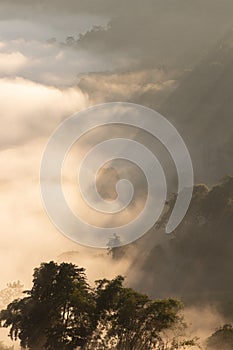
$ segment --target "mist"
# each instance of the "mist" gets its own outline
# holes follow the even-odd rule
[[[202,344],[219,325],[233,322],[232,290],[232,179],[233,121],[232,117],[233,31],[232,15],[233,5],[231,0],[200,0],[136,1],[102,0],[97,2],[70,0],[65,3],[59,0],[40,1],[14,0],[8,1],[0,0],[0,112],[1,118],[0,141],[0,161],[2,165],[0,177],[1,198],[0,205],[0,291],[7,287],[7,283],[20,280],[26,289],[31,287],[33,269],[45,261],[68,261],[84,267],[91,283],[100,278],[112,278],[120,274],[126,277],[125,284],[155,298],[177,297],[184,301],[186,316],[191,336],[199,336]],[[75,113],[97,104],[119,101],[131,102],[155,109],[169,120],[183,137],[192,158],[195,180],[192,203],[183,221],[171,235],[166,235],[164,228],[170,211],[173,195],[177,190],[177,174],[176,167],[166,149],[148,133],[133,128],[107,127],[96,129],[74,144],[64,163],[63,179],[64,193],[73,212],[97,225],[109,227],[128,222],[137,216],[145,204],[146,181],[138,168],[122,161],[118,165],[119,172],[114,169],[114,162],[110,162],[98,172],[97,183],[98,191],[104,199],[112,201],[116,196],[116,182],[122,178],[127,178],[133,183],[135,190],[134,200],[126,211],[117,216],[98,214],[84,204],[77,188],[77,168],[82,159],[93,146],[107,139],[123,137],[138,141],[156,154],[166,174],[168,190],[166,208],[157,224],[139,240],[129,245],[110,251],[85,247],[69,239],[58,230],[49,219],[41,200],[39,175],[41,159],[50,135],[61,122]]]

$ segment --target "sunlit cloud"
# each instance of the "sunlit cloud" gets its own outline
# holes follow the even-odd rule
[[[12,144],[24,143],[29,139],[41,136],[45,134],[49,135],[57,125],[59,121],[73,113],[83,108],[87,105],[87,97],[77,88],[60,89],[39,84],[21,78],[7,79],[0,79],[0,86],[1,104],[0,108],[1,118],[1,129],[0,133],[1,143],[1,147],[6,147]]]

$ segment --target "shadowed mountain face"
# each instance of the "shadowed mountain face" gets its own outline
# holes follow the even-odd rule
[[[233,143],[233,36],[233,30],[231,30],[221,42],[182,80],[179,86],[163,103],[158,110],[176,125],[184,138],[191,154],[194,165],[195,174],[197,181],[212,183],[216,181],[224,175],[233,171],[232,157]]]
[[[233,69],[233,28],[209,51],[199,55],[203,57],[193,68],[187,71],[185,67],[181,68],[171,69],[165,66],[158,69],[148,68],[144,70],[136,69],[132,72],[119,72],[115,74],[106,73],[92,74],[81,77],[79,85],[83,91],[87,92],[96,103],[103,102],[103,95],[106,101],[125,101],[141,104],[152,108],[158,111],[174,124],[182,136],[189,150],[193,162],[196,182],[202,182],[212,185],[226,174],[231,174],[233,170],[232,158],[233,154]],[[148,141],[148,134],[143,140]]]
[[[228,176],[219,184],[209,189],[204,185],[199,185],[195,186],[191,205],[186,216],[171,238],[165,244],[155,244],[156,234],[156,229],[142,239],[147,241],[147,254],[143,256],[132,264],[129,274],[138,276],[134,283],[135,287],[155,297],[177,296],[190,303],[212,302],[219,302],[223,312],[229,315],[233,318],[233,282],[232,278],[233,274],[233,237],[232,233],[233,219],[233,177]],[[164,227],[170,214],[168,211],[157,226]],[[142,242],[137,242],[137,248],[139,252]],[[173,205],[173,200],[171,200],[171,208]]]

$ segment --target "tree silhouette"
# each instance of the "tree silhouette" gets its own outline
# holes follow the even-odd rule
[[[164,337],[164,331],[177,327],[183,330],[184,324],[180,312],[182,308],[181,302],[175,299],[154,300],[129,288],[123,286],[124,279],[121,275],[111,280],[104,279],[97,281],[95,286],[91,288],[87,282],[85,270],[69,263],[58,264],[52,261],[44,264],[34,270],[33,279],[33,286],[31,290],[25,291],[26,297],[14,300],[0,314],[0,319],[3,327],[10,327],[9,336],[14,340],[20,339],[21,347],[31,350],[59,350],[90,349],[141,350],[159,349],[170,350],[182,349],[182,345],[188,347],[194,344],[192,340],[180,342],[178,338],[172,338],[168,341]]]
[[[72,264],[64,263],[59,265],[54,262],[42,264],[40,268],[35,269],[33,281],[33,286],[30,291],[26,291],[27,297],[16,300],[8,305],[7,309],[1,312],[1,319],[5,320],[3,326],[6,327],[10,326],[10,335],[12,339],[20,339],[21,347],[36,350],[44,348],[50,350],[74,349],[78,346],[83,346],[87,341],[89,335],[94,327],[92,313],[93,304],[92,299],[92,294],[86,281],[86,277],[83,269],[79,268]]]
[[[208,338],[207,343],[207,349],[210,350],[220,350],[218,349],[227,350],[232,350],[233,348],[233,329],[232,325],[226,324],[224,326],[219,328]]]
[[[88,345],[87,349],[105,349],[128,350],[133,350],[137,349],[144,350],[156,349],[171,350],[187,348],[196,345],[196,341],[182,339],[182,341],[172,338],[168,341],[163,338],[163,332],[176,326],[184,329],[183,319],[180,314],[182,307],[181,302],[175,299],[155,300],[150,300],[148,296],[139,293],[130,288],[125,288],[123,285],[124,278],[119,276],[110,281],[105,279],[97,281],[96,294],[96,308],[98,316],[98,322],[96,330],[91,340]]]

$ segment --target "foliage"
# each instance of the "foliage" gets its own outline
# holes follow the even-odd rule
[[[152,300],[147,296],[139,293],[132,289],[123,286],[124,278],[119,276],[110,281],[105,279],[97,281],[95,286],[91,288],[87,282],[85,270],[69,263],[60,263],[50,262],[42,264],[34,270],[32,289],[25,292],[26,296],[10,303],[5,310],[1,311],[0,319],[4,327],[10,327],[9,335],[14,340],[19,339],[22,347],[32,350],[72,350],[78,348],[83,349],[148,350],[153,349],[176,350],[178,345],[180,349],[192,346],[192,341],[182,340],[183,344],[174,337],[173,328],[178,327],[183,330],[184,324],[180,312],[183,306],[177,299]],[[166,330],[170,330],[174,338],[169,342],[162,336]]]
[[[132,280],[132,287],[138,289],[143,285],[143,291],[154,297],[161,294],[170,295],[182,295],[186,302],[192,304],[205,304],[214,303],[227,320],[232,320],[233,314],[233,281],[230,277],[233,273],[233,256],[232,252],[233,240],[232,230],[233,224],[233,176],[227,176],[218,184],[208,189],[205,185],[195,185],[191,204],[184,219],[167,240],[158,241],[158,235],[165,236],[165,228],[174,206],[175,197],[168,202],[167,209],[156,227],[147,234],[143,240],[134,243],[136,253],[140,253],[147,246],[147,254],[139,256],[136,254],[131,266],[131,273],[139,277]],[[124,258],[128,255],[131,248],[125,247]]]
[[[63,263],[59,265],[53,262],[45,264],[42,264],[40,268],[35,269],[32,290],[26,291],[27,296],[21,299],[17,299],[8,305],[7,309],[1,312],[1,318],[4,322],[3,327],[10,327],[10,335],[12,339],[20,339],[22,348],[39,349],[43,347],[49,350],[74,349],[78,346],[83,346],[92,330],[92,303],[91,296],[83,268],[79,268],[72,264]]]
[[[15,299],[21,297],[22,295],[23,290],[23,286],[20,281],[16,281],[18,282],[14,282],[7,284],[7,287],[0,291],[0,310],[4,308],[11,302]]]
[[[180,312],[182,308],[182,304],[177,299],[154,300],[150,300],[148,296],[139,293],[130,288],[123,287],[123,276],[119,276],[109,282],[107,279],[97,281],[96,294],[96,307],[98,315],[98,323],[95,334],[89,344],[88,349],[99,349],[134,350],[165,349],[165,342],[163,338],[163,330],[170,329],[176,325],[182,328],[184,327],[183,321]],[[170,350],[175,349],[171,347]]]
[[[221,327],[218,329],[208,338],[207,343],[207,349],[210,350],[220,350],[218,349],[227,350],[232,350],[233,348],[233,329],[232,325],[226,324],[222,327]]]

